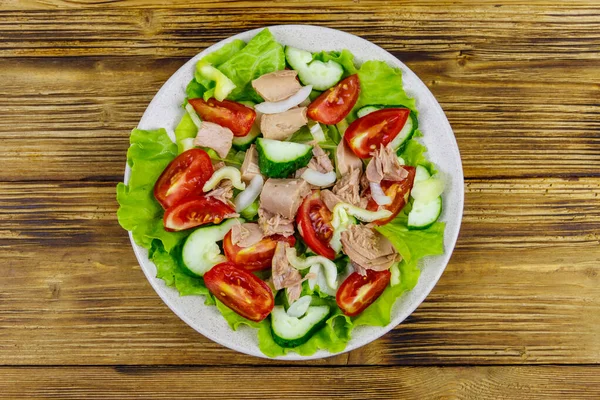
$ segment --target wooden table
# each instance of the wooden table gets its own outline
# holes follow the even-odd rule
[[[172,398],[176,397],[245,398],[430,398],[600,398],[600,3],[596,1],[542,1],[528,6],[512,1],[486,1],[477,6],[466,1],[413,2],[356,0],[268,1],[167,1],[135,0],[124,2],[49,0],[0,0],[0,335],[0,397]],[[462,155],[466,182],[466,204],[461,234],[449,266],[433,292],[411,317],[383,338],[350,353],[318,361],[284,364],[241,355],[203,338],[175,316],[150,287],[135,259],[126,234],[116,222],[115,184],[122,179],[129,134],[158,89],[187,59],[219,40],[251,28],[284,23],[309,23],[341,29],[361,36],[389,50],[418,74],[439,100],[453,126]]]

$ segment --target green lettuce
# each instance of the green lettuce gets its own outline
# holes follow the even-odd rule
[[[406,163],[408,165],[414,166],[421,165],[427,168],[431,174],[435,174],[436,170],[435,164],[429,161],[426,156],[427,148],[416,139],[416,137],[422,136],[418,130],[417,130],[416,134],[411,139],[407,141],[400,155]]]
[[[175,134],[177,146],[178,153],[182,153],[184,150],[183,140],[187,139],[191,139],[195,138],[198,132],[198,129],[187,112],[185,112],[181,120],[175,129]]]
[[[117,200],[120,206],[117,212],[118,221],[123,228],[132,232],[133,238],[137,244],[147,249],[151,248],[153,240],[158,239],[167,251],[172,250],[187,233],[181,232],[166,232],[162,223],[163,209],[154,197],[153,190],[155,183],[162,172],[177,154],[177,148],[164,129],[148,131],[135,129],[131,132],[130,147],[127,154],[127,162],[131,169],[131,174],[128,184],[121,183],[117,184]]]
[[[265,29],[260,32],[242,49],[229,57],[227,61],[216,67],[221,71],[237,86],[227,98],[231,100],[238,101],[247,100],[257,102],[262,102],[263,100],[251,86],[251,81],[265,74],[279,70],[285,69],[285,57],[283,48],[275,39],[268,29]]]
[[[156,277],[163,280],[167,286],[175,287],[181,296],[192,295],[205,295],[205,305],[215,305],[215,300],[206,287],[202,278],[188,274],[182,265],[181,256],[181,246],[178,246],[170,252],[165,251],[160,242],[155,240],[149,252],[149,257],[157,267],[157,273]]]
[[[338,51],[330,51],[328,52],[324,51],[317,53],[313,55],[313,59],[321,61],[325,63],[331,60],[337,62],[343,67],[344,71],[343,78],[345,78],[349,76],[357,73],[358,71],[354,63],[354,57],[352,53],[348,50],[345,49],[340,52]]]
[[[371,60],[362,64],[358,72],[361,90],[356,104],[351,114],[351,120],[355,117],[357,110],[368,105],[403,105],[411,109],[416,111],[415,100],[407,95],[403,89],[402,78],[402,73],[400,69],[392,67],[382,61],[375,61]]]

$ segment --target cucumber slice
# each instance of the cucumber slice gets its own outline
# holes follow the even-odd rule
[[[357,111],[357,117],[360,118],[373,112],[381,109],[384,107],[378,106],[364,106]]]
[[[417,165],[416,169],[415,178],[414,182],[419,182],[424,181],[430,178],[431,176],[427,168],[422,165]]]
[[[283,306],[275,306],[271,314],[271,328],[274,341],[282,347],[291,348],[298,346],[308,341],[325,323],[330,313],[330,308],[327,306],[310,306],[303,317],[299,318],[289,316],[286,312]]]
[[[294,70],[298,71],[298,76],[301,82],[305,85],[312,85],[314,90],[322,91],[331,88],[341,80],[344,72],[343,67],[338,63],[331,60],[325,63],[318,60],[313,60],[313,56],[310,52],[287,46],[285,50],[286,59],[288,63]]]
[[[217,242],[223,240],[225,236],[234,225],[244,220],[235,218],[227,220],[221,224],[197,229],[186,239],[182,249],[182,259],[184,267],[192,274],[202,276],[216,264],[226,261],[226,257],[222,254]]]
[[[442,210],[442,197],[440,196],[435,199],[426,203],[418,200],[414,201],[412,208],[408,216],[408,229],[424,229],[432,225],[439,217]]]
[[[415,112],[411,111],[407,120],[405,124],[401,130],[398,134],[392,141],[390,144],[391,148],[395,149],[398,155],[402,152],[407,141],[412,137],[418,126],[418,121]]]
[[[262,138],[258,138],[257,143],[258,161],[260,170],[265,176],[273,178],[285,178],[298,169],[307,166],[312,156],[312,146],[304,144],[292,142],[286,142],[275,140]]]
[[[244,136],[238,137],[234,137],[232,141],[232,146],[236,149],[240,151],[244,151],[248,149],[260,134],[260,130],[255,123],[248,134]]]

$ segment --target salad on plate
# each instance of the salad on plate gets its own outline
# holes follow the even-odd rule
[[[135,242],[148,250],[148,257],[157,267],[157,277],[183,295],[203,295],[205,305],[216,307],[234,331],[243,325],[258,329],[259,348],[266,356],[277,357],[290,351],[309,356],[321,349],[333,353],[343,351],[355,328],[362,325],[387,326],[395,300],[416,285],[420,272],[417,262],[425,256],[443,254],[444,223],[438,220],[442,211],[444,181],[433,163],[427,159],[425,146],[419,142],[418,113],[415,100],[404,92],[401,71],[382,61],[370,60],[358,65],[349,50],[312,52],[280,44],[266,28],[248,42],[233,40],[198,61],[182,107],[184,112],[172,142],[166,130],[132,130],[127,158],[131,173],[128,181],[117,186],[118,218],[122,228],[131,231]]]

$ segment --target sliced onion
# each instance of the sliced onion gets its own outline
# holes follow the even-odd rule
[[[207,192],[213,189],[218,186],[221,181],[226,179],[230,180],[233,186],[234,187],[239,190],[244,190],[246,187],[245,183],[242,182],[241,177],[241,172],[237,168],[229,166],[221,168],[214,172],[208,181],[204,184],[203,188],[203,192]]]
[[[307,311],[311,303],[312,299],[311,295],[305,295],[291,304],[287,311],[288,316],[298,318],[302,317]]]
[[[202,122],[195,110],[191,104],[187,103],[185,107],[186,110],[190,116],[194,124],[197,128],[199,130],[201,129],[202,123]]]
[[[264,180],[261,174],[256,174],[253,178],[247,188],[238,194],[234,201],[236,208],[236,212],[241,212],[253,203],[259,196],[262,190],[264,184]]]
[[[303,87],[299,90],[295,94],[288,98],[277,102],[265,102],[255,105],[254,109],[264,114],[275,114],[279,113],[284,112],[298,105],[307,98],[310,94],[312,90],[312,85],[308,85]]]
[[[386,195],[383,191],[382,187],[379,183],[371,182],[370,184],[371,194],[373,199],[377,204],[381,206],[384,205],[388,205],[392,202],[391,198]]]
[[[311,126],[309,122],[310,131],[314,139],[317,143],[325,141],[325,135],[321,126],[318,122],[316,122]]]
[[[310,168],[307,168],[301,176],[305,181],[312,185],[320,187],[326,187],[334,184],[337,178],[335,172],[333,171],[326,173],[321,173]]]

